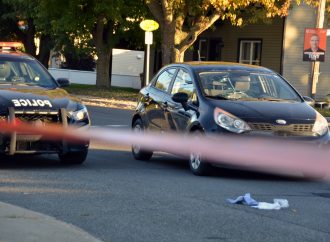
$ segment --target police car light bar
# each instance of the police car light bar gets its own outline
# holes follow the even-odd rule
[[[19,42],[0,42],[0,47],[9,47],[16,48],[23,47],[23,44]]]
[[[16,51],[23,48],[23,44],[19,42],[0,42],[0,50],[7,51]]]

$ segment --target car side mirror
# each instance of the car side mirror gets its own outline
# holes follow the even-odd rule
[[[175,102],[183,104],[188,102],[189,97],[188,94],[181,92],[179,92],[174,94],[173,93],[172,100]]]
[[[312,98],[308,96],[303,96],[304,101],[311,106],[314,106],[315,104],[315,100]]]
[[[173,94],[172,99],[175,102],[182,104],[183,107],[186,111],[188,108],[188,107],[187,103],[189,99],[189,98],[188,94],[181,92],[180,92]]]
[[[66,78],[59,78],[56,80],[60,87],[66,87],[70,85],[70,81]]]

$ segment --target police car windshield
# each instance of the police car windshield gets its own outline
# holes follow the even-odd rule
[[[206,97],[217,99],[226,100],[262,101],[285,102],[302,102],[302,100],[290,85],[284,81],[281,77],[274,73],[254,73],[246,71],[209,71],[199,73],[200,82]]]
[[[4,85],[17,85],[38,86],[48,88],[56,88],[57,86],[52,78],[38,62],[32,59],[14,59],[16,60],[8,59],[0,59],[0,89]]]

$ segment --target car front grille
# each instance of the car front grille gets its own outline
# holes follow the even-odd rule
[[[295,136],[314,136],[314,133],[312,132],[313,126],[313,124],[300,124],[280,125],[276,125],[268,123],[248,123],[252,130],[255,131],[259,131],[272,133],[280,135]]]
[[[40,121],[43,123],[56,123],[60,122],[59,116],[56,112],[56,114],[42,114],[36,113],[26,114],[22,113],[24,114],[17,114],[14,116],[18,119],[23,122],[31,123],[35,122]]]

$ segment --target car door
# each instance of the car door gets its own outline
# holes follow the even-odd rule
[[[188,93],[189,99],[189,105],[192,106],[194,105],[194,98],[196,97],[196,93],[192,78],[188,71],[182,68],[180,68],[177,73],[172,85],[171,84],[171,89],[168,95],[164,96],[164,103],[166,108],[164,108],[164,114],[166,122],[166,126],[168,130],[177,131],[182,131],[186,130],[189,123],[193,115],[195,115],[195,111],[193,108],[186,110],[183,108],[182,104],[174,102],[172,99],[173,94],[180,92]]]
[[[150,86],[149,86],[144,94],[144,99],[146,100],[145,104],[147,121],[147,125],[150,130],[156,131],[160,131],[164,130],[164,126],[165,120],[164,113],[162,107],[164,100],[164,95],[166,95],[169,89],[170,84],[176,72],[177,68],[173,67],[168,67],[170,68],[166,68],[160,72]]]

